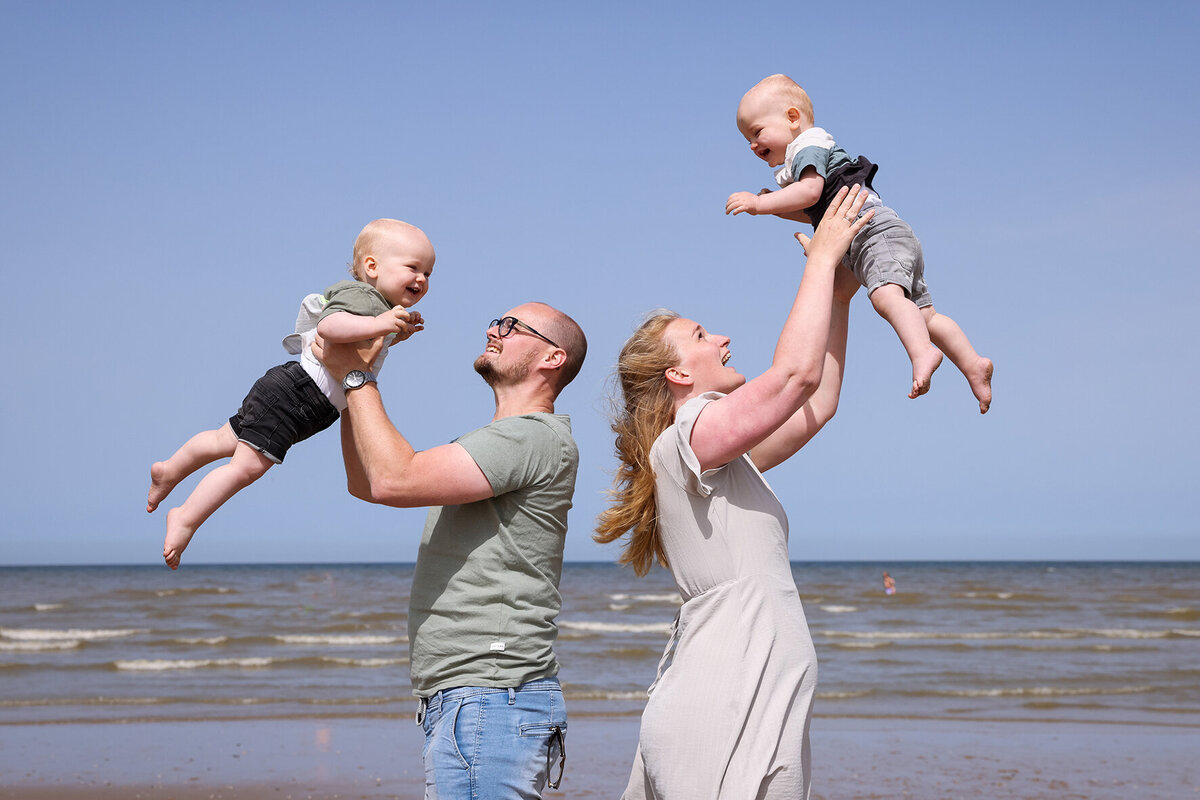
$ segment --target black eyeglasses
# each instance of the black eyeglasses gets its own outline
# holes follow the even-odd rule
[[[531,326],[512,316],[506,316],[499,319],[492,319],[487,328],[497,327],[500,338],[506,338],[511,335],[515,328],[519,327],[542,339],[555,347],[562,347],[555,342],[539,332]]]
[[[557,725],[552,728],[552,736],[547,748],[547,784],[550,789],[558,789],[564,774],[566,758],[565,745],[565,737],[561,728]],[[551,778],[553,762],[554,743],[557,743],[559,754],[559,769],[557,779]]]

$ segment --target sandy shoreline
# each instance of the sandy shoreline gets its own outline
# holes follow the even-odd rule
[[[392,798],[414,800],[423,797],[420,730],[411,722],[393,719],[326,719],[33,725],[0,725],[0,799],[61,800],[136,798],[147,800],[218,800],[337,798]],[[1130,726],[1107,724],[832,718],[816,718],[813,724],[814,800],[983,797],[1038,798],[1200,798],[1200,729],[1180,726]],[[638,717],[578,716],[570,720],[567,775],[560,792],[546,792],[547,797],[619,798],[636,741]]]

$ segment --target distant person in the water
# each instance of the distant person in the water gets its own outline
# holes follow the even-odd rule
[[[882,574],[884,590],[887,595],[892,595],[896,593],[896,585],[894,580],[886,570]]]

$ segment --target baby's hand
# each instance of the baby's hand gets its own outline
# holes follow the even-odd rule
[[[408,310],[398,305],[376,317],[381,327],[380,331],[381,335],[395,334],[392,338],[390,343],[405,340],[415,333],[424,329],[423,319],[420,312]]]
[[[735,215],[743,212],[755,215],[759,215],[759,203],[758,196],[749,192],[736,192],[729,197],[726,203],[725,212],[727,215],[731,213]]]

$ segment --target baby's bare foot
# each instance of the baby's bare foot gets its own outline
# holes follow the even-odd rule
[[[909,399],[918,397],[928,392],[931,384],[932,375],[940,365],[943,359],[943,352],[931,345],[925,353],[913,362],[913,378],[912,389],[909,395]]]
[[[992,398],[991,382],[994,370],[993,362],[989,358],[980,357],[972,368],[964,373],[979,404],[981,415],[988,412]]]
[[[166,564],[173,570],[178,568],[182,554],[196,530],[183,524],[179,517],[181,508],[173,508],[167,514],[167,534],[164,542],[163,555]]]
[[[155,462],[151,468],[151,476],[152,482],[148,493],[147,512],[154,512],[161,501],[167,497],[180,480],[168,477],[167,462]]]

